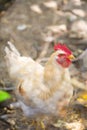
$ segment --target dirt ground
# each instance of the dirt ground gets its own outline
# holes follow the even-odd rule
[[[42,62],[42,59],[47,59],[52,52],[53,51],[53,47],[55,43],[60,42],[66,43],[73,52],[76,57],[80,55],[87,47],[87,35],[86,37],[87,32],[86,27],[82,30],[80,29],[76,31],[75,32],[73,36],[72,31],[73,24],[77,21],[83,20],[87,23],[87,13],[86,15],[87,7],[87,2],[83,1],[79,2],[81,0],[54,0],[54,3],[56,2],[56,4],[47,4],[46,2],[50,2],[52,0],[13,0],[12,4],[9,3],[8,9],[4,10],[1,10],[0,15],[0,82],[1,80],[0,86],[1,88],[5,86],[6,87],[11,87],[13,84],[8,75],[4,59],[4,47],[6,46],[7,42],[8,41],[9,41],[13,42],[16,47],[21,53],[23,55],[27,56],[31,56],[31,57],[39,62],[44,65],[45,61],[43,60]],[[0,108],[0,116],[5,115],[9,115],[4,118],[8,121],[6,122],[1,119],[0,120],[0,130],[31,130],[35,129],[31,127],[30,126],[31,121],[25,117],[20,109],[12,109],[8,107],[11,102],[15,102],[17,100],[15,96],[14,91],[11,90],[10,92],[12,96],[12,99],[3,103],[1,103]],[[84,123],[84,130],[87,130],[87,108],[83,106],[77,105],[79,106],[73,106],[72,111],[71,108],[69,113],[68,111],[67,121],[68,122],[78,121],[80,120]],[[52,125],[48,125],[47,128],[49,130],[69,130],[64,127],[62,126],[55,127]],[[79,12],[80,13],[72,11],[75,9],[80,9],[84,11],[83,13]],[[84,33],[80,34],[81,31],[84,31]],[[79,129],[79,130],[83,130],[83,129]],[[63,25],[60,27],[58,26]]]

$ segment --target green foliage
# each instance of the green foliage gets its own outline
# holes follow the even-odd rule
[[[11,96],[8,92],[0,90],[0,102],[2,102],[10,98],[11,98]]]

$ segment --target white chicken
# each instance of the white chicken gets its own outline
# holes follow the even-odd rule
[[[17,86],[16,89],[16,94],[20,103],[20,106],[26,116],[33,118],[38,117],[45,115],[50,116],[55,116],[62,115],[64,110],[65,110],[69,103],[73,94],[73,88],[71,84],[70,83],[70,76],[68,68],[71,63],[71,61],[73,58],[72,52],[64,45],[60,43],[54,46],[55,51],[50,57],[48,61],[44,67],[32,59],[33,58],[21,56],[20,54],[11,42],[7,42],[9,46],[6,46],[5,49],[6,57],[5,55],[6,64],[8,69],[8,73],[9,73],[11,79],[13,79]]]

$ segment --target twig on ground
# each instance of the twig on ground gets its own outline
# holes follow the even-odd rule
[[[10,125],[10,124],[7,120],[7,115],[2,115],[4,116],[0,116],[0,121],[4,122],[5,124]]]
[[[0,90],[11,91],[15,90],[15,87],[6,87],[8,88],[4,87],[5,88],[0,87]]]
[[[45,57],[45,56],[47,53],[50,43],[44,43],[44,47],[39,56],[36,60],[38,62],[40,62],[43,57]]]
[[[76,16],[81,18],[81,16],[80,16],[71,10],[69,9],[65,9],[61,10],[65,13],[66,12],[68,12]]]

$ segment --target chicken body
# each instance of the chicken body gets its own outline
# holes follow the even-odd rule
[[[58,52],[57,51],[53,53],[44,67],[35,61],[31,58],[30,57],[26,57],[20,56],[20,54],[13,45],[9,41],[9,47],[6,47],[5,49],[6,55],[5,57],[8,70],[10,76],[15,82],[17,86],[16,89],[16,94],[20,103],[20,107],[21,107],[25,115],[31,117],[35,117],[41,115],[51,115],[56,116],[61,115],[63,109],[68,106],[68,105],[73,94],[73,89],[70,83],[70,77],[68,69],[61,66],[56,62],[56,57],[58,54]]]

